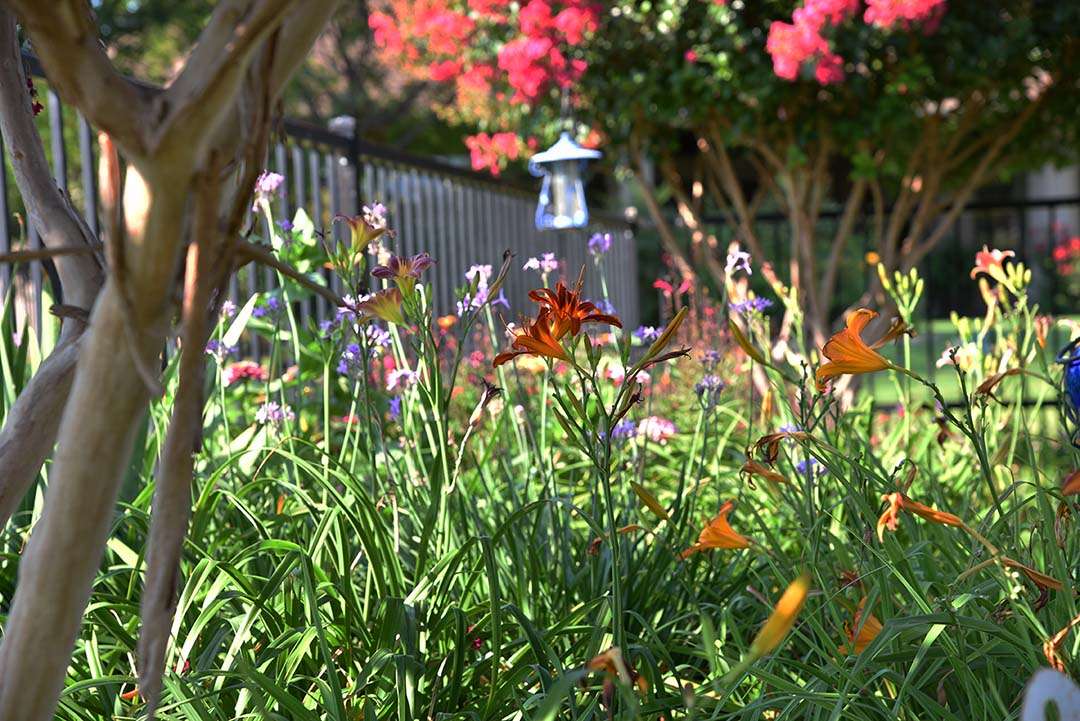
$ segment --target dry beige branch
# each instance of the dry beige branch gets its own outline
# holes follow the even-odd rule
[[[40,260],[52,259],[72,255],[95,255],[97,248],[87,245],[80,246],[66,246],[58,248],[46,248],[22,250],[0,253],[0,264],[17,264]]]
[[[849,193],[832,241],[823,279],[821,283],[820,300],[822,307],[826,309],[830,308],[836,287],[838,274],[843,252],[849,241],[856,222],[861,212],[869,183],[865,178],[860,178],[855,181]],[[829,319],[823,319],[827,323]]]

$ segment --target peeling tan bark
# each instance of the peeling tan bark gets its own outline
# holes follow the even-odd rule
[[[169,633],[176,606],[179,563],[190,514],[195,449],[201,430],[206,360],[204,350],[210,331],[208,308],[211,282],[211,249],[216,249],[219,239],[214,229],[217,219],[217,184],[207,184],[207,190],[216,193],[208,199],[205,192],[198,200],[199,214],[211,221],[196,223],[196,239],[188,248],[182,316],[183,320],[181,355],[179,363],[179,381],[156,481],[148,547],[146,580],[141,606],[143,630],[140,636],[140,693],[147,702],[147,716],[153,718],[159,699],[162,673]]]
[[[45,721],[52,717],[84,611],[112,517],[119,482],[128,463],[137,421],[149,399],[144,385],[131,382],[135,372],[129,353],[116,353],[116,339],[122,335],[127,320],[114,283],[109,282],[96,307],[70,399],[62,420],[44,513],[32,533],[20,563],[18,585],[0,653],[0,718]],[[144,351],[153,351],[149,338]]]
[[[16,182],[31,224],[37,230],[46,251],[63,248],[92,250],[97,241],[64,194],[56,187],[41,139],[35,127],[17,36],[14,16],[0,6],[0,131],[8,148]],[[61,415],[72,381],[79,347],[85,324],[79,320],[67,319],[63,323],[57,344],[8,412],[0,436],[0,526],[5,525],[36,477],[55,443]],[[103,271],[94,253],[59,254],[53,258],[63,289],[65,304],[89,312],[103,282]]]

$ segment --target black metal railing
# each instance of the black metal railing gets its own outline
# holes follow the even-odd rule
[[[638,323],[638,291],[636,249],[632,227],[621,219],[594,212],[589,229],[541,233],[533,225],[537,190],[520,186],[438,160],[368,143],[345,132],[336,132],[300,120],[286,119],[267,160],[267,168],[284,176],[277,213],[280,219],[291,219],[297,208],[303,207],[317,227],[340,241],[346,230],[331,221],[336,214],[354,214],[362,205],[381,201],[388,209],[389,223],[396,233],[395,250],[401,253],[429,252],[438,262],[432,270],[434,309],[441,314],[454,312],[454,289],[464,284],[464,273],[473,264],[491,264],[496,270],[507,247],[515,253],[517,266],[504,287],[514,313],[525,310],[526,292],[539,281],[534,274],[521,272],[520,266],[528,257],[554,251],[564,261],[567,275],[576,276],[577,269],[588,260],[586,241],[593,232],[611,232],[616,240],[605,262],[609,299],[630,328]],[[57,184],[83,212],[92,231],[100,232],[95,158],[97,150],[94,130],[79,113],[71,114],[47,84],[35,59],[26,57],[28,68],[46,102],[38,122]],[[33,262],[16,270],[0,265],[0,298],[14,289],[21,327],[31,326],[40,335],[43,327],[43,294],[55,299],[62,291],[51,264]],[[19,247],[41,248],[41,239],[26,222],[7,160],[7,151],[0,140],[0,154],[5,160],[0,177],[0,254]],[[277,284],[275,273],[246,270],[233,280],[231,294],[240,305],[254,292],[272,292]],[[301,323],[316,322],[331,313],[324,298],[300,305]],[[600,284],[596,273],[587,273],[586,294],[600,298]]]

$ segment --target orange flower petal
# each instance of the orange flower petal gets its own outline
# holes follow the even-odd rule
[[[895,492],[881,497],[888,505],[879,518],[877,525],[877,533],[879,542],[883,541],[884,529],[895,531],[897,527],[901,510],[906,510],[932,522],[955,527],[963,527],[964,523],[960,518],[953,514],[935,509],[912,500],[899,492]]]
[[[1080,469],[1076,469],[1062,480],[1061,493],[1066,496],[1080,494]]]
[[[848,640],[852,645],[852,651],[846,646],[840,646],[840,652],[846,654],[850,653],[859,654],[879,635],[883,628],[882,623],[871,613],[866,615],[865,610],[866,597],[864,596],[860,601],[852,622],[846,629]]]
[[[962,520],[953,514],[937,510],[902,496],[902,508],[916,514],[925,519],[937,523],[957,527],[961,527],[964,525]]]
[[[861,334],[869,322],[879,315],[870,309],[862,308],[849,313],[846,322],[846,327],[832,336],[822,348],[822,355],[829,360],[817,369],[815,379],[819,392],[824,392],[827,382],[840,375],[868,373],[888,369],[892,365],[861,338]],[[892,331],[884,337],[889,338]]]
[[[734,501],[727,501],[722,506],[719,512],[701,532],[697,543],[682,552],[681,557],[685,558],[699,551],[710,549],[728,549],[747,548],[751,545],[749,539],[734,531],[726,518],[734,507]]]
[[[541,306],[541,314],[549,314],[551,321],[551,333],[555,339],[560,339],[568,333],[576,336],[580,331],[583,323],[600,323],[622,328],[622,322],[614,315],[599,313],[595,305],[580,298],[580,281],[573,291],[566,287],[562,282],[558,282],[555,290],[548,288],[535,289],[529,292],[529,298]]]
[[[811,579],[809,573],[805,572],[790,584],[777,603],[773,612],[751,643],[750,654],[753,658],[760,658],[776,648],[792,628],[804,604],[809,592]]]

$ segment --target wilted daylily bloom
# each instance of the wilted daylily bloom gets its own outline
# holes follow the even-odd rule
[[[762,436],[753,445],[752,449],[755,453],[764,450],[764,460],[771,465],[777,460],[781,441],[787,440],[798,441],[805,441],[811,438],[810,434],[801,430],[796,426],[783,426],[779,431]]]
[[[546,309],[541,311],[536,319],[531,323],[523,326],[515,331],[514,339],[511,345],[514,350],[504,352],[497,355],[493,362],[494,368],[520,355],[534,355],[563,360],[570,358],[553,333],[549,314]]]
[[[1008,567],[1020,571],[1030,579],[1037,586],[1043,589],[1059,591],[1064,587],[1061,581],[1040,572],[1039,571],[1009,557],[1002,556],[1000,560]]]
[[[610,709],[614,696],[614,681],[617,677],[625,686],[635,686],[642,695],[648,692],[648,682],[638,674],[632,666],[626,662],[619,647],[613,646],[603,653],[592,658],[585,666],[589,671],[602,672],[606,675],[603,682],[603,697],[605,705]]]
[[[371,317],[377,317],[387,322],[402,325],[406,324],[402,309],[403,296],[400,290],[396,287],[377,292],[369,296],[356,305],[357,310]]]
[[[376,203],[371,206],[363,206],[361,213],[355,216],[336,215],[334,221],[342,221],[348,224],[351,234],[351,245],[354,253],[360,253],[372,242],[384,234],[387,230],[386,207],[380,203]]]
[[[1003,267],[1003,263],[1006,258],[1015,256],[1014,252],[1010,250],[1003,251],[996,249],[990,250],[985,244],[982,250],[976,254],[976,263],[969,276],[974,280],[980,273],[984,273],[1000,283],[1008,282]]]
[[[862,339],[861,334],[869,322],[878,315],[875,311],[863,308],[855,311],[848,315],[845,328],[832,336],[822,349],[822,354],[830,360],[817,369],[815,376],[818,392],[824,392],[828,380],[844,374],[859,374],[873,372],[898,367],[876,352],[877,349],[910,330],[904,323],[897,321],[883,337],[872,344],[868,344]]]
[[[844,654],[861,654],[866,647],[879,635],[883,628],[882,623],[871,613],[865,613],[866,597],[863,597],[858,606],[851,624],[845,624],[845,633],[851,646],[843,645],[838,649]]]
[[[580,299],[580,286],[572,291],[559,281],[555,290],[544,288],[531,291],[528,296],[550,314],[552,325],[552,333],[557,340],[569,333],[576,336],[580,331],[583,323],[601,323],[611,325],[618,328],[622,327],[620,319],[613,315],[600,312],[594,303]]]
[[[1012,368],[994,374],[985,379],[976,389],[974,395],[987,395],[995,398],[993,391],[1005,378],[1012,376],[1026,374],[1031,374],[1022,368]]]
[[[697,552],[709,549],[728,549],[747,548],[751,545],[749,540],[732,529],[727,518],[734,506],[734,501],[727,501],[722,506],[719,512],[701,532],[697,543],[683,551],[680,555],[684,559]]]
[[[805,572],[789,585],[777,603],[773,612],[752,642],[750,648],[750,657],[754,659],[760,658],[776,648],[792,628],[810,590],[810,575]]]
[[[379,265],[372,269],[371,274],[377,278],[394,281],[403,294],[411,295],[415,287],[416,282],[424,271],[431,267],[435,262],[426,251],[409,258],[393,255],[385,265]]]
[[[757,461],[752,459],[748,459],[741,468],[740,473],[750,477],[757,476],[778,484],[787,484],[788,480],[780,473]]]
[[[898,525],[900,511],[905,510],[920,516],[925,519],[939,524],[962,528],[966,526],[960,518],[950,513],[936,510],[930,507],[912,500],[899,492],[882,495],[882,500],[889,504],[879,518],[877,525],[877,536],[882,542],[885,529],[895,531]]]
[[[482,390],[481,396],[468,421],[468,427],[474,430],[480,425],[483,419],[483,412],[491,402],[502,395],[502,389],[481,378]]]

